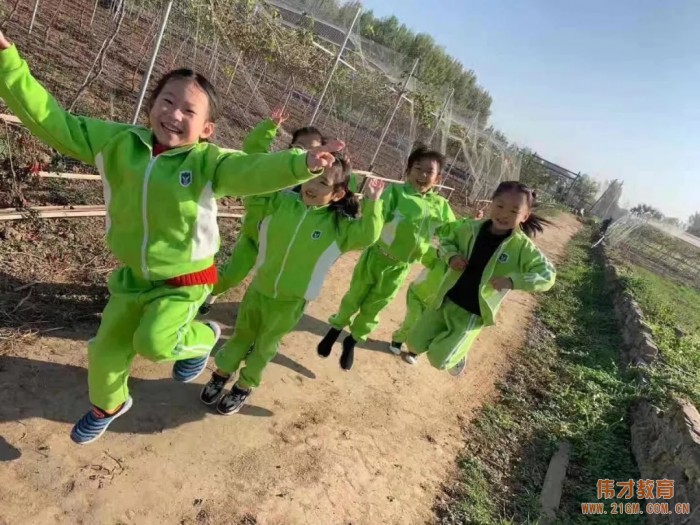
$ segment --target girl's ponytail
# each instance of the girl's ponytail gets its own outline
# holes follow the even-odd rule
[[[349,161],[339,153],[334,154],[336,161],[331,168],[340,171],[337,181],[334,185],[334,190],[344,190],[344,196],[340,199],[329,204],[329,211],[332,211],[335,215],[336,226],[338,226],[343,218],[356,219],[360,217],[360,204],[358,196],[349,189],[349,183],[351,171],[351,167]]]
[[[529,237],[535,237],[539,233],[543,232],[544,225],[552,225],[552,222],[534,213],[531,213],[528,218],[520,226],[523,232]]]
[[[346,187],[346,192],[343,198],[337,201],[332,202],[329,206],[329,209],[336,214],[336,224],[339,224],[340,220],[343,218],[357,219],[360,215],[360,204],[358,196]]]

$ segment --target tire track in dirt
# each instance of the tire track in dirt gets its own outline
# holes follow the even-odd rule
[[[0,358],[0,435],[23,455],[14,461],[0,462],[0,523],[15,524],[251,524],[414,524],[431,521],[433,503],[442,483],[450,477],[462,442],[461,428],[470,414],[494,393],[494,381],[503,375],[514,352],[522,347],[536,298],[513,292],[503,307],[497,327],[485,330],[471,353],[467,375],[457,380],[422,363],[412,368],[388,352],[386,342],[405,311],[403,292],[384,314],[374,339],[358,350],[354,369],[347,374],[338,367],[340,344],[328,360],[318,359],[314,348],[326,328],[326,318],[333,312],[344,292],[358,255],[341,258],[331,273],[319,301],[311,304],[298,330],[286,337],[277,360],[267,369],[264,382],[241,414],[227,418],[215,415],[198,402],[198,392],[207,376],[192,385],[175,384],[169,377],[170,367],[137,359],[131,383],[135,406],[99,443],[77,448],[67,437],[72,423],[87,408],[85,340],[93,334],[75,333],[39,339]],[[556,262],[579,225],[573,217],[562,214],[537,242]],[[214,308],[211,316],[230,327],[241,287]],[[0,461],[5,450],[0,439]]]

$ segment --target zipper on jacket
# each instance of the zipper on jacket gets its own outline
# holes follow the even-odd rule
[[[421,238],[420,235],[423,229],[423,227],[425,223],[425,219],[426,219],[428,215],[426,211],[425,200],[425,195],[421,196],[421,200],[422,204],[421,205],[423,213],[423,215],[419,229],[419,239]],[[409,261],[413,259],[413,256],[416,250],[420,248],[420,246],[415,246],[411,253],[410,252]]]
[[[277,298],[278,292],[278,285],[285,268],[287,260],[293,244],[298,234],[300,228],[306,217],[310,208],[306,207],[304,213],[302,217],[298,223],[293,235],[290,240],[281,265],[280,271],[275,281],[273,290],[274,298]]]
[[[143,227],[144,231],[143,236],[141,252],[141,267],[144,278],[148,281],[149,277],[147,263],[147,259],[148,237],[149,233],[148,228],[148,215],[147,211],[148,195],[148,185],[153,167],[156,161],[157,157],[152,157],[145,171],[144,180],[142,190],[142,213]]]

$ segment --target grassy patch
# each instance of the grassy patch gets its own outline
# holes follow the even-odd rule
[[[628,264],[622,270],[622,279],[625,286],[638,302],[644,313],[646,322],[651,326],[655,343],[659,348],[661,359],[647,371],[651,381],[652,396],[659,400],[666,399],[675,394],[681,394],[691,399],[696,406],[700,406],[700,307],[700,293],[696,290],[656,275],[643,268]]]
[[[619,349],[622,343],[616,323],[611,299],[605,286],[603,267],[588,249],[589,231],[584,231],[570,243],[566,262],[559,269],[557,286],[541,300],[531,332],[528,345],[521,353],[504,383],[499,386],[501,394],[499,401],[484,408],[467,431],[466,446],[461,458],[459,479],[448,491],[446,501],[436,507],[441,524],[472,523],[487,524],[536,523],[540,513],[538,499],[549,460],[562,439],[572,444],[572,455],[562,497],[560,524],[600,523],[600,517],[582,516],[580,503],[597,501],[596,483],[601,477],[621,481],[639,477],[630,452],[628,410],[637,393],[618,365]],[[610,516],[609,522],[629,524],[643,523],[637,516]]]

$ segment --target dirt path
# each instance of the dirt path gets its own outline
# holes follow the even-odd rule
[[[357,256],[344,257],[335,267],[318,302],[311,305],[298,331],[286,337],[276,362],[267,369],[264,383],[241,414],[224,419],[199,404],[198,395],[204,376],[196,384],[182,385],[169,380],[170,366],[136,360],[131,385],[136,405],[128,415],[113,424],[108,434],[94,445],[78,448],[67,437],[72,422],[83,413],[87,403],[85,339],[92,334],[66,334],[38,339],[31,347],[17,348],[0,359],[0,524],[239,524],[418,524],[430,520],[432,504],[442,482],[448,478],[461,444],[460,425],[493,391],[494,380],[506,369],[510,357],[523,343],[525,330],[535,302],[532,296],[513,293],[503,308],[497,328],[486,330],[470,356],[468,373],[458,380],[425,365],[410,367],[386,351],[387,338],[404,313],[403,295],[383,314],[381,327],[357,356],[354,369],[347,374],[338,369],[339,345],[330,360],[319,360],[314,347],[326,328],[325,320],[341,299]],[[562,215],[537,243],[556,261],[579,224],[571,217]],[[239,290],[213,311],[212,316],[230,326]]]

